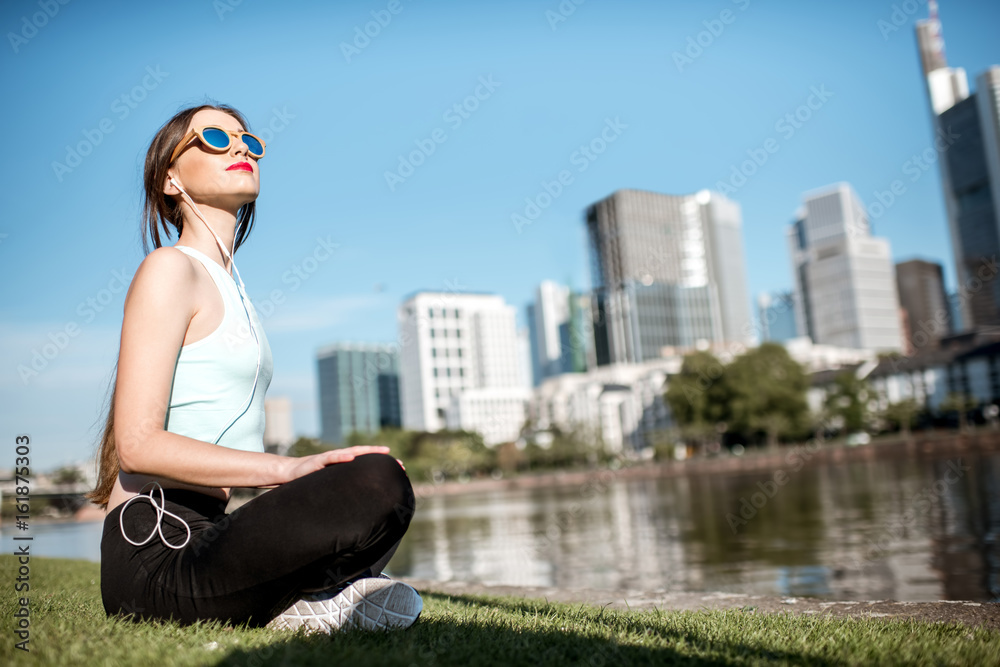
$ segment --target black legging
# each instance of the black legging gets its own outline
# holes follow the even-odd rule
[[[259,628],[293,603],[302,591],[330,586],[361,575],[377,574],[391,556],[410,523],[415,504],[410,481],[396,459],[386,454],[366,454],[344,463],[334,464],[265,492],[227,515],[222,500],[188,490],[165,489],[166,509],[184,519],[191,529],[191,540],[181,549],[167,548],[158,534],[141,547],[124,540],[118,521],[124,504],[118,506],[106,516],[101,546],[101,590],[106,613],[134,614],[135,619],[172,619],[185,623],[212,618]],[[124,512],[124,526],[129,539],[139,543],[155,529],[156,511],[147,499],[131,502]],[[187,534],[180,522],[164,514],[161,525],[164,537],[172,544],[182,544]]]

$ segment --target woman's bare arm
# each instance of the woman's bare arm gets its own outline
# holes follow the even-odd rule
[[[148,255],[136,272],[126,296],[118,367],[114,425],[119,460],[122,472],[160,476],[191,484],[215,487],[254,487],[281,484],[330,464],[351,460],[355,456],[370,452],[389,453],[386,447],[340,449],[309,457],[296,458],[237,450],[164,431],[164,426],[172,378],[177,357],[196,306],[194,296],[196,280],[195,268],[184,254],[174,248],[159,248]]]

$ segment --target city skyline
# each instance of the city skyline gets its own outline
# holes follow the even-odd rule
[[[583,208],[622,187],[681,194],[728,185],[744,214],[749,295],[791,287],[791,272],[781,235],[801,192],[831,182],[850,181],[868,206],[932,140],[913,28],[926,8],[894,18],[893,4],[841,3],[833,8],[732,3],[726,24],[716,10],[635,2],[606,8],[589,2],[553,25],[545,14],[552,7],[516,2],[500,8],[409,5],[348,61],[342,48],[377,8],[351,3],[333,8],[296,2],[276,13],[244,3],[219,16],[209,4],[191,2],[167,9],[109,2],[103,14],[72,4],[6,52],[11,82],[17,90],[35,90],[40,79],[52,84],[10,109],[17,160],[0,167],[11,192],[0,229],[0,261],[8,284],[23,284],[0,308],[5,433],[27,432],[53,446],[37,462],[44,466],[90,457],[114,366],[125,290],[140,259],[137,216],[139,163],[152,132],[180,106],[209,96],[240,107],[269,142],[257,228],[237,260],[275,351],[275,377],[268,395],[293,398],[296,434],[318,433],[314,350],[341,339],[392,341],[396,305],[415,288],[495,291],[518,309],[518,319],[540,280],[566,277],[581,290],[589,286]],[[896,262],[916,255],[942,262],[950,291],[955,285],[938,174],[932,166],[874,222],[875,234],[891,238]],[[1000,59],[990,32],[1000,13],[991,2],[953,2],[941,7],[950,63],[977,75]],[[166,25],[177,9],[204,17],[191,32],[205,48],[185,53],[165,34],[129,30],[134,25]],[[238,66],[259,73],[254,86],[234,74],[219,29],[269,34]],[[23,7],[5,6],[0,21],[12,34],[22,31]],[[130,61],[90,48],[94,39],[112,39]],[[513,55],[506,46],[519,36],[524,49]],[[591,49],[594,43],[615,44],[614,53]]]

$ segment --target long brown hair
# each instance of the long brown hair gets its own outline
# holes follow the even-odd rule
[[[238,110],[226,104],[203,104],[182,110],[165,123],[153,138],[145,157],[143,185],[142,232],[143,252],[148,255],[150,238],[154,249],[162,246],[160,230],[170,239],[172,229],[180,235],[183,230],[183,219],[178,201],[163,192],[163,186],[167,179],[171,153],[187,132],[192,118],[200,110],[213,109],[227,113],[239,121],[245,130],[250,131],[248,123]],[[104,427],[98,447],[98,474],[96,487],[84,496],[101,507],[106,508],[120,469],[114,435],[114,408],[117,386],[117,361],[111,380],[111,393]],[[255,216],[255,201],[241,207],[237,214],[237,231],[234,241],[234,251],[240,247],[251,231]]]

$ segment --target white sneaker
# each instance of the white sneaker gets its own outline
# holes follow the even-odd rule
[[[422,599],[415,589],[406,584],[381,575],[380,577],[368,577],[356,580],[338,592],[334,589],[324,592],[305,594],[293,605],[266,625],[270,628],[296,630],[303,627],[308,635],[317,632],[331,633],[338,630],[356,627],[370,630],[409,627],[416,621],[422,610]]]

